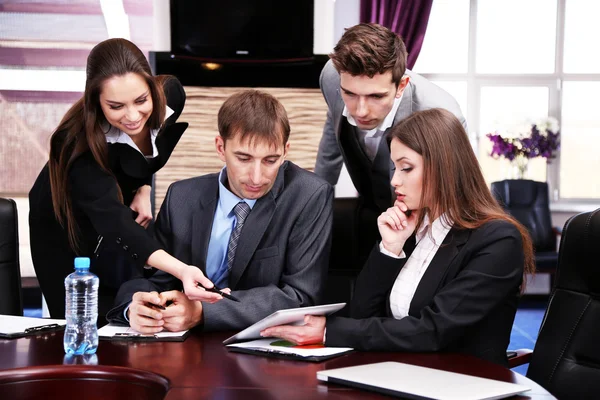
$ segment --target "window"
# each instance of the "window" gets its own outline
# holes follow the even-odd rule
[[[600,169],[600,158],[593,149],[600,149],[600,116],[595,98],[600,91],[600,54],[593,49],[593,38],[600,36],[600,26],[594,19],[600,12],[600,3],[581,0],[436,0],[433,5],[423,46],[414,70],[446,90],[457,99],[469,125],[469,133],[488,183],[510,177],[512,168],[507,161],[494,159],[489,156],[492,144],[485,135],[498,130],[504,136],[516,135],[541,117],[553,116],[559,120],[561,133],[561,149],[558,156],[547,164],[544,158],[531,159],[529,163],[529,178],[549,182],[554,207],[577,212],[579,204],[585,211],[600,204],[600,181],[591,180],[581,171],[595,171]]]
[[[428,23],[426,35],[423,45],[415,66],[414,70],[423,73],[434,73],[438,72],[451,73],[466,73],[468,68],[469,32],[469,0],[435,0],[433,4]]]
[[[476,55],[476,72],[483,74],[501,74],[552,73],[554,69],[556,30],[556,0],[485,0],[477,2]]]

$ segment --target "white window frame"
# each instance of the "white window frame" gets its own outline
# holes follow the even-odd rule
[[[562,122],[562,82],[567,81],[600,81],[600,74],[569,74],[563,72],[564,39],[566,0],[557,0],[556,38],[555,45],[555,66],[554,73],[548,74],[488,74],[476,73],[477,25],[477,14],[478,0],[470,0],[468,59],[468,68],[467,73],[421,73],[427,79],[437,81],[467,81],[467,113],[466,118],[470,128],[469,136],[476,140],[474,148],[478,148],[479,141],[485,134],[479,131],[480,121],[480,95],[482,87],[491,86],[544,86],[548,87],[549,93],[548,115],[553,116]],[[560,197],[560,150],[555,158],[547,166],[547,180],[550,190],[551,210],[559,212],[582,212],[600,208],[600,199],[565,199]]]

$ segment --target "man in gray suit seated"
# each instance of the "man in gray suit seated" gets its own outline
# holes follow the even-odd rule
[[[155,224],[156,235],[166,251],[186,263],[197,266],[219,288],[223,288],[241,301],[223,299],[212,304],[189,300],[181,291],[181,282],[172,276],[159,271],[152,278],[132,280],[121,286],[115,302],[115,306],[106,317],[112,323],[128,323],[142,333],[185,330],[201,324],[203,331],[239,330],[247,327],[277,310],[320,304],[327,274],[331,242],[333,189],[326,181],[284,159],[288,153],[290,128],[286,112],[282,104],[270,94],[254,90],[244,90],[233,95],[225,101],[218,113],[219,134],[215,140],[217,155],[226,164],[221,172],[175,182],[169,188]]]
[[[389,129],[416,111],[434,108],[444,108],[455,114],[466,128],[466,122],[456,101],[451,95],[419,75],[406,69],[407,51],[402,39],[395,33],[382,25],[371,23],[362,23],[347,29],[330,55],[330,59],[323,69],[320,78],[320,87],[328,107],[327,117],[319,147],[316,163],[315,173],[326,180],[332,185],[336,185],[344,163],[359,195],[355,233],[360,247],[357,257],[357,265],[362,265],[376,241],[380,240],[376,220],[379,215],[392,206],[395,195],[390,183],[394,170],[394,164],[390,159],[389,147],[386,140]]]

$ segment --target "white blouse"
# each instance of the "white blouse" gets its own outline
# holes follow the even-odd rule
[[[399,319],[406,317],[409,312],[410,305],[420,281],[436,253],[452,226],[444,215],[438,218],[431,224],[427,215],[423,219],[423,224],[415,235],[417,244],[414,250],[397,277],[392,289],[390,296],[390,305],[393,317]],[[405,258],[406,254],[403,251],[398,258]],[[384,254],[391,255],[380,246]]]
[[[111,125],[106,135],[106,141],[111,144],[118,143],[126,144],[130,146],[139,152],[143,154],[141,151],[131,138],[131,137],[121,130]],[[157,135],[159,131],[158,129],[150,129],[150,136],[152,147],[152,155],[144,156],[148,159],[154,158],[158,156],[158,150],[155,143]],[[167,106],[166,109],[165,120],[171,116],[174,112],[171,108]]]

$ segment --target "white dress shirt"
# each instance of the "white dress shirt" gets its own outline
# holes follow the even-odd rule
[[[104,135],[106,135],[106,141],[111,144],[118,143],[126,144],[130,146],[139,152],[143,154],[141,151],[131,138],[131,137],[121,130],[109,124],[108,132]],[[152,147],[152,155],[144,156],[149,159],[154,158],[158,156],[158,152],[157,148],[155,144],[156,138],[159,131],[158,129],[150,129],[150,136]],[[171,108],[167,106],[166,109],[165,120],[171,116],[174,112]]]
[[[393,107],[386,117],[379,126],[370,130],[366,130],[358,129],[359,133],[359,141],[363,146],[363,148],[372,162],[375,158],[380,142],[386,129],[392,126],[398,108],[402,99],[402,94],[400,97],[395,99]],[[346,117],[349,123],[354,126],[357,126],[355,119],[350,115],[346,106],[345,105],[342,114],[342,115]]]
[[[452,226],[444,214],[431,223],[426,215],[423,221],[423,224],[415,235],[417,244],[414,250],[397,277],[392,289],[390,296],[390,307],[394,318],[399,319],[406,317],[408,315],[411,302],[422,277],[429,266],[436,253]],[[404,251],[398,256],[391,254],[380,244],[380,248],[381,252],[387,255],[398,258],[406,258]]]
[[[143,154],[136,144],[133,141],[129,135],[114,126],[110,125],[110,127],[106,135],[106,141],[111,144],[116,143],[120,143],[125,144],[130,146],[139,152],[143,155]],[[150,129],[150,136],[153,152],[152,156],[145,156],[146,159],[154,158],[154,157],[158,156],[158,151],[155,144],[156,138],[159,131],[158,129]],[[170,107],[166,106],[165,120],[171,116],[175,112]],[[124,317],[127,322],[129,322],[129,319],[127,315],[130,305],[130,303],[124,310]],[[149,269],[153,267],[146,265],[145,264],[144,269]]]

